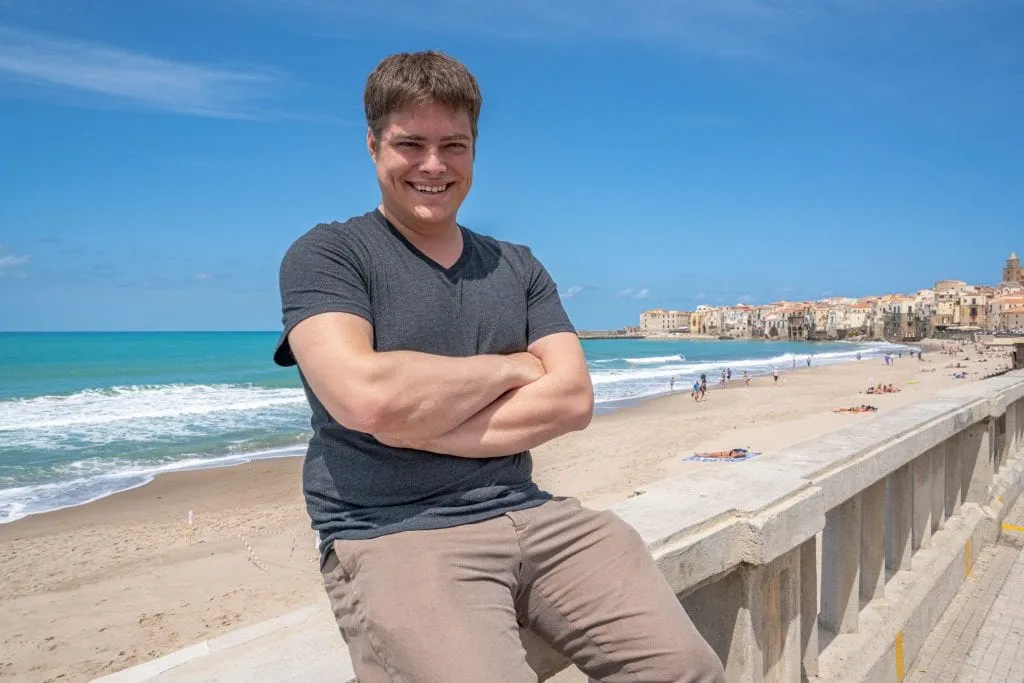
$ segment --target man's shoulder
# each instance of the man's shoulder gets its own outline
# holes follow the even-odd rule
[[[354,216],[344,221],[319,222],[296,239],[294,244],[310,246],[324,244],[342,244],[360,239],[370,232],[379,228],[375,210],[361,215]]]

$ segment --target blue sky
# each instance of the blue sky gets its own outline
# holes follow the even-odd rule
[[[376,206],[377,187],[364,145],[361,93],[366,75],[381,58],[395,51],[439,48],[467,62],[485,93],[474,188],[459,217],[469,228],[532,246],[555,278],[574,323],[586,329],[636,324],[640,310],[915,290],[946,276],[995,285],[1008,252],[1024,248],[1024,3],[989,0],[580,0],[332,2],[328,0],[186,0],[147,4],[132,0],[0,0],[0,330],[275,329],[280,325],[276,265],[290,242],[318,221],[346,218]]]

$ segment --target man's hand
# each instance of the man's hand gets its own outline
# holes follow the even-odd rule
[[[538,357],[528,352],[519,352],[508,355],[508,358],[516,364],[524,381],[521,383],[524,385],[534,382],[544,376],[545,370],[543,363]]]

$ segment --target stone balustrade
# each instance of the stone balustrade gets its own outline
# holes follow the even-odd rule
[[[858,681],[900,681],[971,568],[982,547],[996,541],[1005,512],[1017,500],[1024,482],[1024,373],[1016,372],[942,392],[920,403],[874,416],[851,416],[851,426],[741,463],[703,463],[684,474],[646,487],[645,493],[616,505],[613,510],[638,530],[691,617],[721,657],[730,682],[825,680]],[[523,632],[530,663],[543,680],[569,665],[530,634]],[[608,576],[609,590],[629,577]]]
[[[920,403],[876,415],[852,415],[846,428],[739,463],[696,463],[683,475],[647,486],[644,493],[617,504],[613,510],[638,530],[696,625],[722,658],[730,682],[795,681],[901,681],[929,634],[971,570],[981,548],[997,540],[1005,514],[1024,488],[1024,369],[1000,376],[941,392]],[[103,681],[263,681],[356,680],[325,602],[274,620],[238,630],[108,677]],[[529,632],[522,632],[528,660],[543,681],[569,665]],[[608,591],[631,578],[608,575]]]

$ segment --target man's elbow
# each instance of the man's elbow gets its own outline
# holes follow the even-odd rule
[[[360,393],[353,392],[352,396],[334,396],[324,402],[324,406],[338,424],[348,429],[369,434],[386,433],[393,429],[391,412],[386,402],[376,397],[372,392]]]
[[[568,409],[566,415],[566,426],[573,431],[580,431],[588,427],[593,417],[594,397],[592,388],[588,383],[586,387],[581,387],[574,391],[568,402]]]

